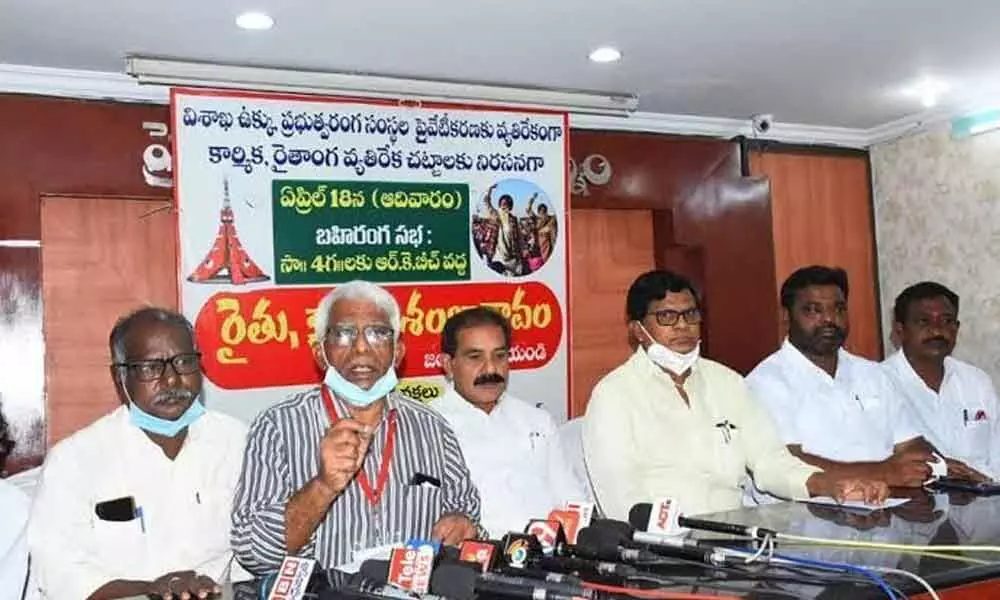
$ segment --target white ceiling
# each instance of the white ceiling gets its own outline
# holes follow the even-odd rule
[[[683,0],[374,0],[350,2],[323,0],[0,0],[0,63],[122,72],[126,53],[225,62],[579,89],[637,92],[641,111],[744,119],[755,113],[773,113],[778,122],[866,129],[924,111],[919,101],[898,91],[922,75],[933,75],[952,83],[943,105],[980,101],[1000,84],[1000,0]],[[264,32],[247,32],[234,27],[235,15],[249,9],[265,10],[277,20],[274,29]],[[589,51],[602,44],[616,45],[625,55],[620,64],[600,65],[587,61]]]

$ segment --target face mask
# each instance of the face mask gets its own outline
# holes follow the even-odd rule
[[[647,357],[655,364],[677,375],[681,375],[691,368],[696,361],[700,356],[700,342],[690,351],[686,353],[678,353],[655,341],[640,322],[640,327],[650,341],[650,345],[645,350]]]
[[[173,438],[205,414],[205,408],[201,401],[197,398],[193,401],[187,410],[177,419],[172,421],[160,418],[146,412],[140,408],[129,397],[129,416],[131,424],[147,432],[166,437]]]
[[[361,408],[366,407],[385,396],[395,388],[398,382],[394,367],[390,368],[383,376],[378,379],[370,389],[366,390],[347,380],[327,361],[327,365],[324,383],[335,395],[343,399],[352,405]],[[327,359],[324,354],[324,362]]]

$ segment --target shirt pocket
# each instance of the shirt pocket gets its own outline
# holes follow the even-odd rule
[[[404,490],[404,501],[401,507],[405,516],[397,528],[413,528],[413,531],[395,531],[387,532],[398,538],[402,537],[400,543],[405,542],[407,537],[412,535],[429,538],[433,526],[443,513],[442,501],[443,493],[440,488],[425,484],[419,486],[407,485]]]
[[[129,521],[111,521],[100,519],[95,516],[92,520],[92,525],[97,548],[114,548],[116,554],[124,549],[141,547],[144,534],[142,520],[137,517]]]
[[[714,438],[714,445],[715,469],[719,472],[724,473],[733,477],[739,479],[746,469],[745,454],[743,450],[743,435],[742,428],[738,425],[733,424],[733,427],[724,428],[720,426],[713,427],[711,434]]]

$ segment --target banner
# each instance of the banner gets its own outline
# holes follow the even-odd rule
[[[398,390],[425,403],[441,394],[445,384],[441,367],[440,334],[449,315],[475,305],[491,306],[509,319],[513,329],[509,391],[527,402],[544,405],[559,422],[566,418],[568,403],[567,277],[568,125],[566,114],[443,105],[404,105],[399,103],[239,92],[174,89],[171,100],[179,231],[181,302],[183,312],[193,321],[203,358],[206,402],[211,406],[248,420],[261,410],[323,379],[313,357],[315,306],[335,285],[360,278],[383,285],[400,303],[405,351]]]

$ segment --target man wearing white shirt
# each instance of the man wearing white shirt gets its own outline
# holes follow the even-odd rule
[[[780,440],[767,413],[753,400],[740,374],[700,355],[701,309],[692,285],[685,277],[660,269],[641,275],[628,290],[626,304],[628,328],[640,345],[632,357],[600,380],[591,394],[584,422],[583,442],[588,473],[600,507],[607,517],[626,521],[633,504],[674,498],[683,513],[694,514],[731,510],[741,507],[744,481],[748,470],[759,487],[785,499],[830,495],[842,500],[881,500],[888,492],[883,482],[835,476],[807,464],[791,455]]]
[[[0,545],[0,600],[21,600],[26,577],[28,564],[28,554],[26,534],[30,503],[29,497],[16,486],[8,481],[0,479]],[[8,424],[0,412],[0,472],[14,445],[9,433]]]
[[[432,401],[431,406],[443,415],[456,434],[474,483],[480,492],[482,503],[482,524],[492,537],[498,538],[511,531],[522,531],[532,518],[545,518],[552,509],[559,508],[569,501],[583,501],[587,494],[573,476],[571,467],[564,455],[555,423],[550,414],[507,393],[511,328],[507,320],[497,312],[485,307],[476,307],[454,314],[445,324],[442,335],[443,367],[451,385],[442,397]]]
[[[246,427],[236,419],[205,409],[201,398],[202,376],[191,324],[180,314],[157,308],[143,308],[121,319],[111,332],[112,375],[122,406],[61,442],[49,451],[31,512],[28,540],[32,558],[32,585],[43,598],[95,600],[144,596],[203,598],[216,593],[231,569],[232,555],[229,543],[230,512],[245,442]]]
[[[896,299],[894,309],[893,337],[900,349],[882,364],[902,393],[909,411],[923,436],[948,460],[948,477],[982,481],[1000,476],[1000,416],[997,397],[991,378],[979,368],[951,357],[959,330],[959,296],[946,287],[936,282],[922,282],[906,288]]]
[[[919,487],[930,475],[931,452],[907,416],[900,394],[878,364],[851,354],[842,348],[849,331],[847,307],[848,279],[843,269],[811,265],[796,271],[782,285],[781,300],[788,326],[788,336],[780,349],[760,363],[746,378],[755,396],[769,411],[790,451],[808,463],[842,475],[884,480],[892,486]]]

